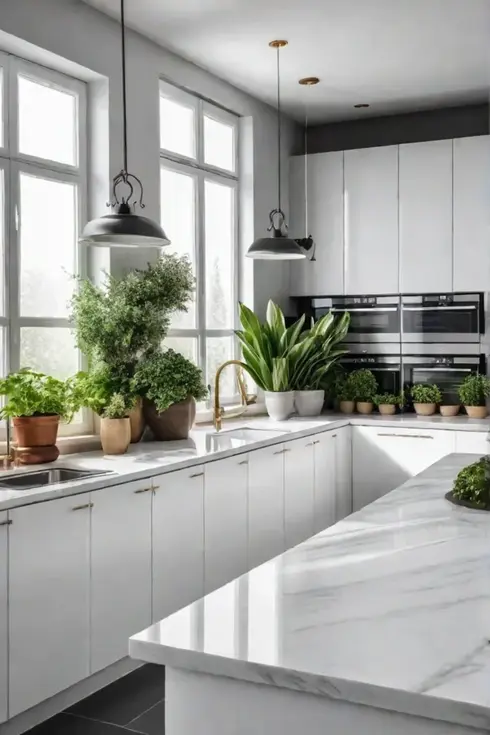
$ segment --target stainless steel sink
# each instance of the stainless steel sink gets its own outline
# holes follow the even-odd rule
[[[0,490],[5,489],[26,490],[45,486],[94,477],[101,475],[112,474],[110,471],[96,470],[82,470],[59,467],[29,472],[18,472],[14,471],[11,475],[0,477]]]

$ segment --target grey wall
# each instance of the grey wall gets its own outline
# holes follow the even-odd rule
[[[374,117],[315,126],[308,131],[308,152],[315,153],[399,144],[488,134],[490,130],[489,119],[489,106],[484,104],[461,107],[454,107],[392,116]]]

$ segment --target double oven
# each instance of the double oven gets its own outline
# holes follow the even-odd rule
[[[342,296],[303,298],[297,300],[298,313],[304,313],[316,319],[328,312],[341,313],[348,311],[351,316],[350,328],[346,342],[348,352],[341,360],[342,366],[348,371],[366,367],[373,372],[378,382],[380,392],[399,393],[403,388],[407,394],[414,383],[437,383],[443,392],[445,402],[458,402],[457,389],[464,378],[473,373],[486,373],[486,359],[481,347],[481,339],[485,329],[483,293],[447,293],[439,294],[369,296]]]

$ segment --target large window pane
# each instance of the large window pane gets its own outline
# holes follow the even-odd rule
[[[235,170],[235,158],[234,127],[218,121],[208,116],[204,116],[204,163],[227,170],[231,172]]]
[[[234,358],[234,337],[207,337],[206,342],[207,358],[206,375],[207,383],[212,385],[217,369],[226,361]],[[223,371],[220,382],[220,395],[229,397],[237,394],[237,391],[234,366],[229,366]]]
[[[188,359],[197,364],[197,338],[179,337],[168,337],[165,341],[164,346],[170,348],[184,355]]]
[[[57,378],[64,379],[76,373],[79,368],[79,353],[75,346],[73,336],[69,328],[33,327],[21,327],[20,367],[27,367],[50,374]]]
[[[77,121],[77,101],[75,95],[19,75],[18,80],[18,91],[19,97],[18,108],[19,149],[21,153],[70,165],[77,166],[77,142],[78,138]]]
[[[163,226],[171,241],[170,248],[180,255],[188,255],[192,262],[195,273],[195,191],[196,181],[194,176],[182,174],[173,170],[162,167],[161,172],[161,216]],[[176,313],[172,320],[172,328],[191,328],[195,326],[195,304],[191,303],[187,313]]]
[[[230,186],[218,184],[208,179],[205,183],[205,248],[206,270],[206,316],[207,328],[218,329],[232,328],[234,324],[233,286],[234,280],[234,260],[233,256],[234,240],[234,189]]]
[[[40,317],[66,317],[68,313],[67,304],[73,291],[74,283],[72,276],[76,271],[77,209],[77,187],[73,184],[61,182],[21,173],[20,178],[20,207],[21,217],[20,240],[20,268],[21,278],[20,295],[21,315]]]
[[[195,157],[195,128],[194,109],[169,99],[160,95],[160,146],[164,149],[182,155],[193,158]]]

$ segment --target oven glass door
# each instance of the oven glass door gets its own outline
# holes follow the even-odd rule
[[[437,367],[411,366],[405,368],[405,387],[409,390],[412,385],[421,383],[428,384],[437,384],[443,395],[443,399],[444,403],[451,405],[459,404],[458,389],[463,380],[469,375],[477,371],[473,368],[460,366],[456,367]]]
[[[346,312],[350,313],[350,322],[348,340],[353,341],[399,341],[400,327],[400,311],[398,305],[366,306],[359,307],[351,305],[347,307],[334,306],[331,311],[336,314],[342,314]],[[320,307],[315,309],[315,320],[327,313],[330,309]]]
[[[445,341],[457,342],[461,341],[468,342],[478,342],[480,331],[479,306],[475,303],[459,303],[443,305],[402,304],[403,337],[404,341],[434,342]]]
[[[358,369],[365,368],[371,370],[375,377],[378,384],[378,393],[388,393],[398,395],[401,390],[401,372],[400,365],[384,365],[369,363],[363,364],[358,361],[350,363],[347,359],[341,362],[342,366],[346,371],[351,372]]]

